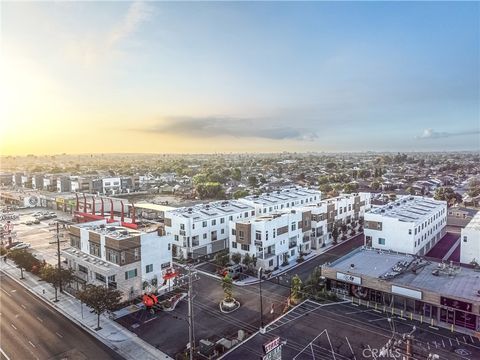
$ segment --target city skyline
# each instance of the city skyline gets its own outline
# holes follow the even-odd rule
[[[1,113],[0,151],[2,155],[69,153],[182,153],[243,152],[440,151],[471,151],[480,149],[480,91],[479,48],[480,8],[478,3],[180,3],[123,2],[21,3],[3,2],[2,7],[2,51],[3,103]]]

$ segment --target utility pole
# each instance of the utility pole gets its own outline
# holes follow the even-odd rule
[[[262,287],[262,275],[263,269],[264,268],[260,267],[258,272],[259,274],[259,287],[260,305],[260,331],[263,331],[264,324],[263,319],[263,306]]]
[[[189,335],[189,360],[193,360],[194,356],[194,342],[195,342],[194,338],[193,315],[193,301],[192,294],[193,296],[192,285],[192,278],[191,267],[189,264],[188,269],[188,313]]]
[[[58,274],[59,286],[60,292],[63,292],[62,285],[61,276],[60,278],[61,270],[61,266],[60,249],[59,230],[59,223],[57,220],[56,226],[56,230],[57,248],[58,268],[58,270],[57,268]]]

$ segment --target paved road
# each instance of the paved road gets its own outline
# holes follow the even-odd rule
[[[76,325],[41,301],[21,286],[0,272],[1,285],[0,290],[0,318],[1,348],[3,352],[0,359],[20,359],[24,360],[33,359],[62,359],[66,358],[78,360],[87,359],[124,359]]]

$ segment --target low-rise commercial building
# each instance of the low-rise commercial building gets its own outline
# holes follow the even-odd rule
[[[476,263],[480,264],[480,212],[477,213],[471,220],[466,227],[461,230],[461,239],[460,258],[460,262],[465,264],[469,264],[475,261]]]
[[[121,226],[120,223],[107,223],[106,219],[92,222],[69,226],[70,240],[70,247],[62,251],[62,255],[66,258],[69,267],[75,270],[75,274],[79,280],[79,284],[91,284],[104,285],[122,291],[124,300],[128,300],[140,295],[147,286],[149,291],[156,289],[160,290],[169,285],[169,275],[172,271],[171,242],[171,236],[160,236],[157,231],[142,232]]]
[[[310,244],[311,222],[311,211],[298,209],[291,209],[258,216],[254,218],[236,221],[230,221],[230,253],[239,252],[243,259],[247,254],[251,257],[256,257],[257,261],[257,267],[261,267],[266,270],[272,270],[290,261],[298,259],[300,255],[311,251]]]
[[[425,255],[445,234],[446,230],[447,206],[446,202],[418,196],[405,196],[387,204],[373,209],[365,214],[365,244],[366,246],[384,250],[391,250],[411,254]]]
[[[458,329],[466,329],[476,331],[480,330],[480,288],[479,273],[473,269],[452,264],[430,262],[413,255],[370,249],[359,249],[331,263],[322,267],[322,275],[326,277],[328,289],[357,303],[361,303],[385,312],[419,320],[425,322],[450,328],[452,325]]]

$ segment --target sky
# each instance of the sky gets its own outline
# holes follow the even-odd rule
[[[179,153],[313,151],[407,151],[480,150],[480,4],[476,2],[216,2],[1,2],[1,64],[0,155],[70,153]]]

